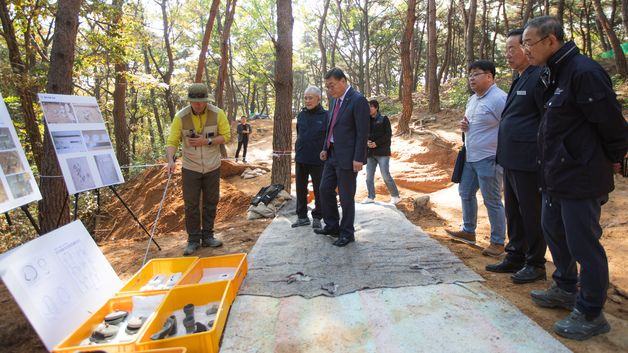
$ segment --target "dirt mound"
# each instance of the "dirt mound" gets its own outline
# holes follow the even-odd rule
[[[167,171],[162,166],[148,169],[125,184],[119,191],[121,198],[126,202],[146,228],[151,231],[167,181]],[[113,197],[104,209],[103,214],[99,219],[95,233],[97,241],[121,239],[141,239],[147,237],[117,198]],[[244,214],[249,204],[251,197],[223,179],[228,177],[241,174],[249,166],[237,164],[229,161],[222,161],[220,196],[216,218],[217,223],[230,219],[231,217]],[[154,235],[176,231],[181,231],[185,229],[184,205],[182,195],[180,164],[177,171],[172,176],[156,231]]]

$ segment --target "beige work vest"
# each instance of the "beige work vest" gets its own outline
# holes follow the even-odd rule
[[[189,144],[188,139],[195,131],[192,115],[192,110],[189,105],[176,114],[181,117],[182,124],[183,156],[182,167],[186,169],[201,173],[207,173],[215,170],[219,168],[221,164],[220,146],[216,144],[194,147]],[[208,104],[206,111],[206,122],[200,135],[206,138],[210,137],[214,139],[219,136],[217,120],[218,116],[218,108]]]

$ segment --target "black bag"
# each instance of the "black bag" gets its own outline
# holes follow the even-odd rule
[[[462,177],[464,165],[466,161],[466,147],[464,144],[465,138],[463,133],[462,135],[463,145],[459,151],[457,156],[452,174],[451,181],[455,183],[460,183]]]
[[[256,206],[261,202],[267,205],[284,189],[283,185],[279,184],[273,184],[273,185],[262,187],[251,201],[251,205]]]

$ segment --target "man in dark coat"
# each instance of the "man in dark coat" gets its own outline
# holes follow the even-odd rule
[[[571,339],[582,340],[611,331],[602,311],[606,298],[609,281],[608,262],[604,249],[599,240],[602,234],[600,223],[601,205],[608,200],[608,195],[614,188],[613,172],[618,171],[628,148],[628,128],[609,76],[599,64],[580,53],[573,41],[565,42],[561,23],[554,17],[542,16],[529,21],[523,34],[523,45],[531,64],[548,66],[542,78],[548,86],[545,97],[547,109],[540,124],[538,139],[538,165],[540,169],[542,200],[542,228],[556,268],[553,274],[554,283],[548,290],[531,291],[533,302],[544,307],[561,307],[574,310],[566,318],[555,323],[554,329],[557,334]],[[581,267],[578,275],[577,262]]]
[[[304,102],[305,106],[298,115],[296,124],[297,136],[295,146],[295,179],[297,199],[296,211],[298,218],[296,222],[292,224],[292,228],[311,224],[307,214],[308,178],[311,177],[315,202],[315,207],[312,211],[312,227],[320,230],[322,215],[319,189],[324,163],[320,158],[320,148],[323,144],[327,126],[328,114],[321,104],[321,89],[310,85],[304,92]]]
[[[329,96],[334,98],[330,107],[331,111],[330,121],[320,157],[325,163],[320,189],[321,193],[321,202],[325,227],[321,229],[315,229],[316,233],[339,238],[332,244],[342,247],[354,241],[355,198],[357,173],[361,170],[366,162],[366,153],[369,128],[369,106],[365,97],[350,86],[343,71],[337,68],[333,68],[325,74],[325,85]],[[341,222],[336,201],[336,187],[338,188],[343,215]]]

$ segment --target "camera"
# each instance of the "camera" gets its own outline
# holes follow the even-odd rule
[[[214,135],[214,132],[208,132],[205,137],[207,138],[211,138],[214,137],[215,133]]]
[[[201,136],[197,135],[194,129],[190,129],[189,132],[189,133],[188,137],[191,138],[196,138]]]

